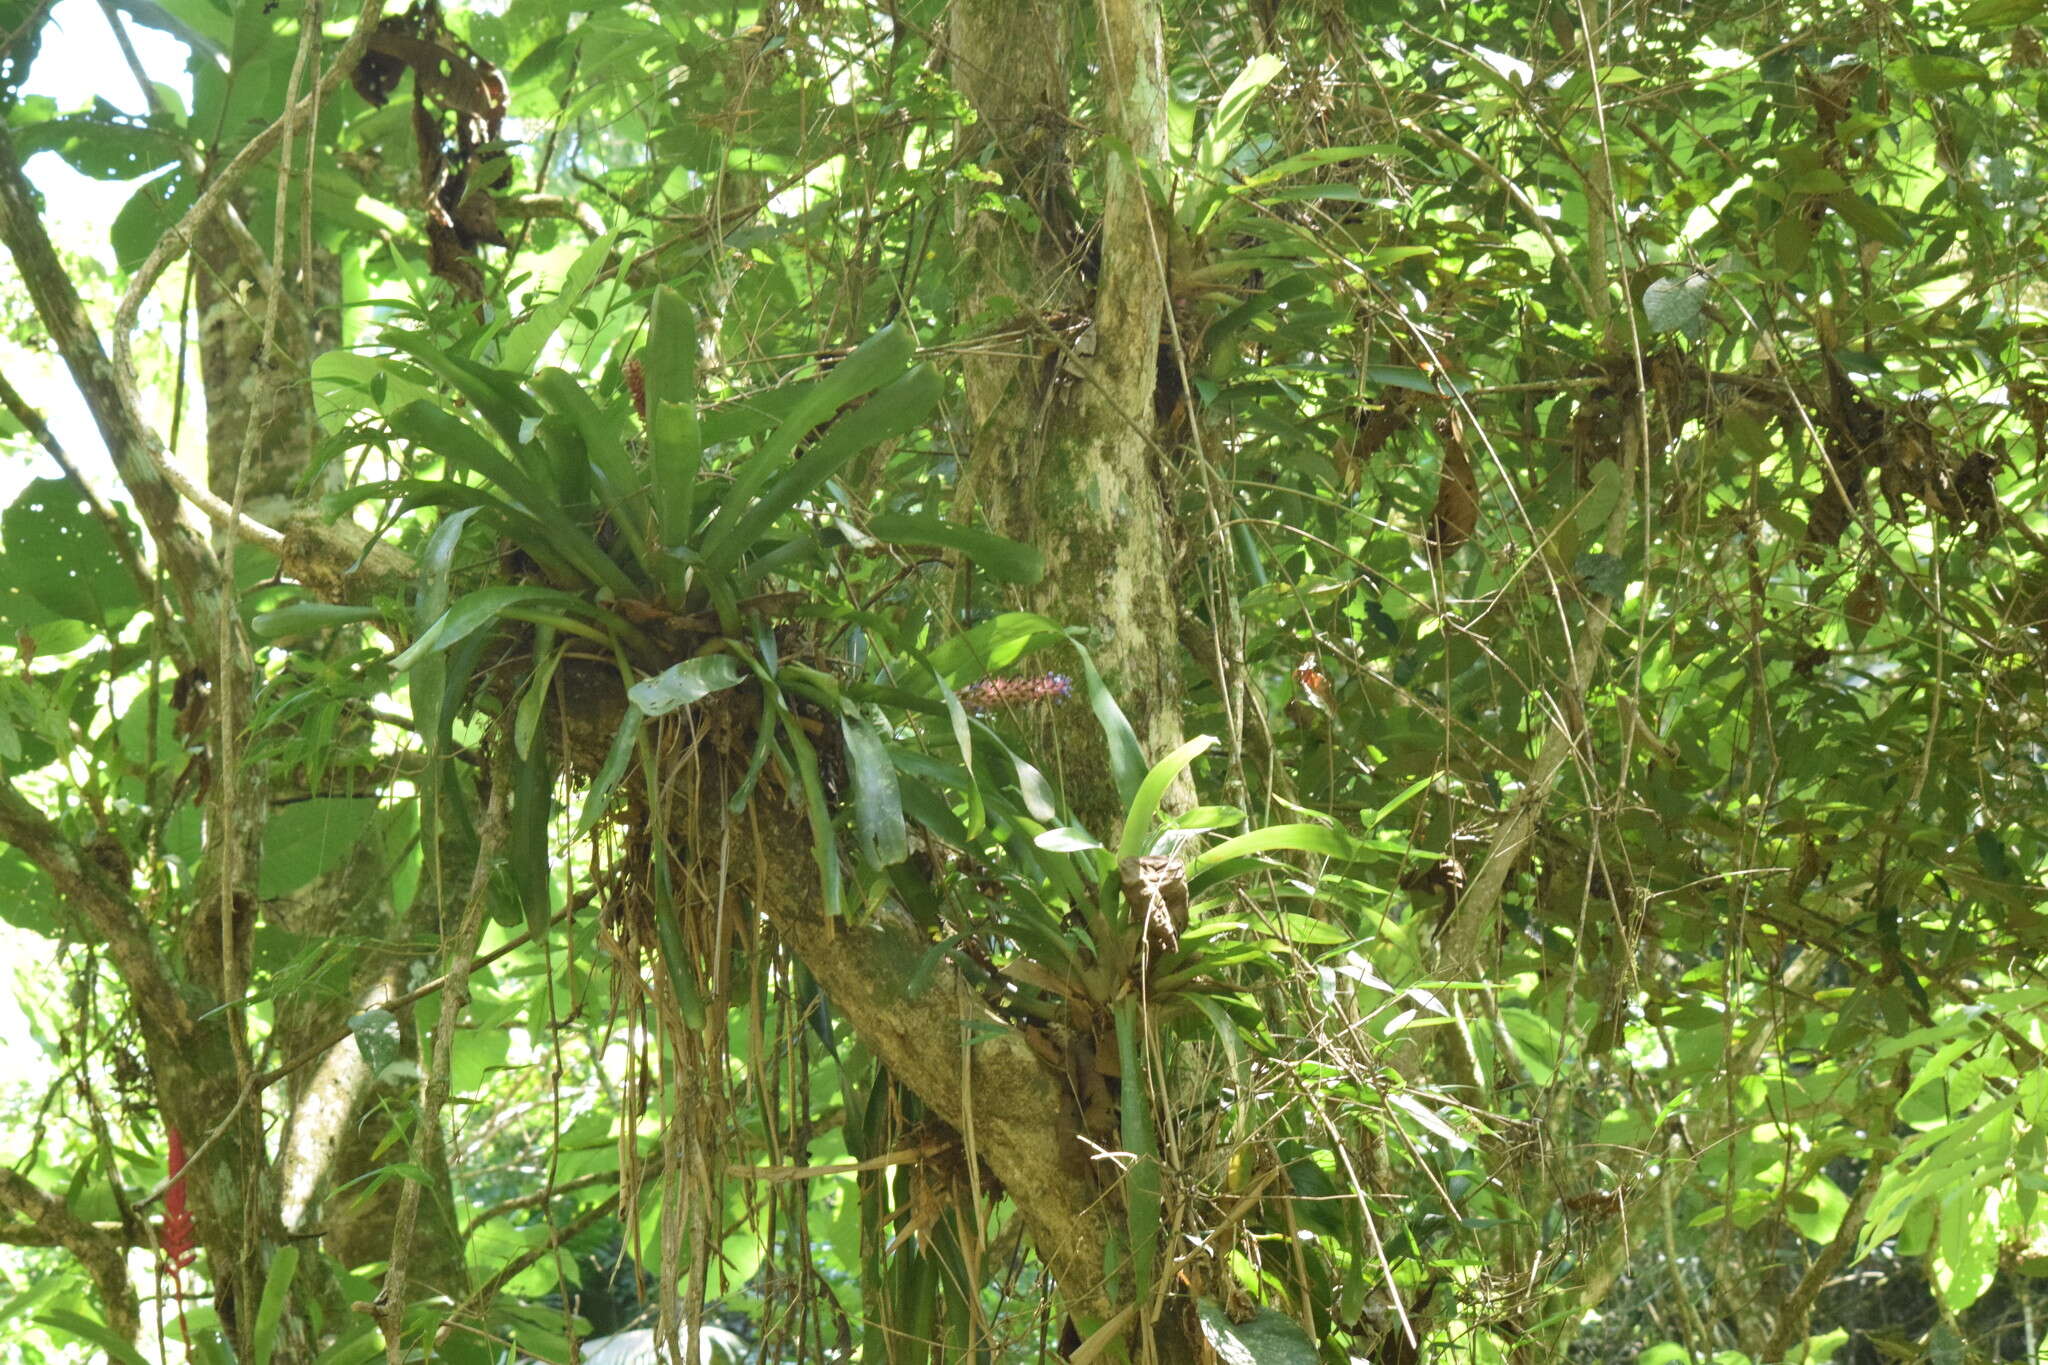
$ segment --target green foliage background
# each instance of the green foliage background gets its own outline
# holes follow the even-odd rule
[[[246,1075],[270,1075],[292,1005],[343,998],[361,958],[402,948],[420,984],[467,978],[461,1022],[342,1009],[393,1128],[365,1184],[445,1201],[475,1295],[420,1294],[373,1327],[380,1269],[303,1247],[259,1312],[309,1359],[568,1357],[567,1335],[629,1322],[635,1266],[761,1360],[1035,1360],[1103,1325],[1062,1299],[1024,1203],[899,1075],[809,970],[805,935],[895,924],[894,989],[969,991],[962,1056],[996,1033],[1032,1044],[1099,1156],[1107,1298],[1236,1360],[2038,1359],[2048,1259],[2044,719],[2048,557],[2041,503],[2044,52],[2035,1],[1767,6],[1166,3],[1167,159],[1140,163],[1168,297],[1149,432],[1180,614],[1147,637],[1181,660],[1183,749],[1146,753],[1084,622],[1047,615],[1043,548],[976,513],[963,357],[999,351],[1041,360],[1045,407],[1089,381],[1090,317],[989,278],[960,251],[971,220],[1089,298],[1105,189],[1132,155],[1100,134],[1093,7],[1077,7],[1056,186],[969,151],[944,4],[509,4],[448,9],[443,44],[503,79],[501,242],[438,255],[418,187],[411,74],[382,108],[341,87],[244,201],[253,240],[334,273],[325,347],[307,363],[320,440],[297,501],[405,553],[334,590],[244,546],[220,590],[251,666],[248,720],[223,751],[177,653],[180,612],[126,498],[90,499],[37,448],[28,410],[6,439],[35,470],[0,522],[0,760],[16,793],[131,900],[190,1000],[247,1028]],[[167,1171],[159,1062],[136,1038],[130,979],[54,887],[37,847],[0,848],[0,916],[38,947],[19,988],[49,1074],[10,1095],[0,1150],[23,1181],[120,1241],[145,1247]],[[42,11],[0,2],[10,139],[135,193],[106,229],[121,289],[223,161],[286,108],[301,20],[283,6],[168,0],[108,8],[187,47],[193,95],[68,108],[14,96]],[[0,1317],[20,1359],[51,1359],[111,1331],[90,1279],[11,1201]],[[206,801],[248,774],[263,808],[242,988],[209,968]],[[170,277],[142,397],[161,430],[196,400],[175,358],[205,324]],[[346,882],[383,908],[373,930],[308,929],[302,902]],[[758,856],[814,879],[817,919],[778,918]],[[1115,828],[1083,796],[1080,714],[1113,775]],[[195,1358],[228,1360],[236,1325],[191,1305]],[[281,1073],[249,1103],[282,1124],[297,1084]],[[1140,892],[1127,858],[1171,862]]]

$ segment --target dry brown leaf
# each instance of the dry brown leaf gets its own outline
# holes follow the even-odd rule
[[[1445,416],[1434,425],[1445,451],[1428,539],[1431,555],[1441,558],[1455,552],[1473,534],[1478,518],[1478,493],[1474,469],[1465,445],[1460,424],[1455,416]]]

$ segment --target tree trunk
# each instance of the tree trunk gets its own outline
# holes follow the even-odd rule
[[[268,525],[282,525],[305,496],[333,485],[333,469],[310,490],[318,438],[310,380],[310,360],[339,342],[333,323],[339,301],[339,276],[333,256],[316,251],[307,288],[296,289],[292,271],[274,271],[286,294],[276,299],[248,271],[224,216],[209,220],[195,236],[193,265],[207,421],[207,479],[212,492]],[[281,1225],[296,1234],[320,1226],[325,1248],[344,1267],[386,1259],[403,1181],[366,1182],[365,1176],[404,1157],[391,1141],[396,1121],[352,1038],[289,1083],[290,1106],[278,1159]],[[430,897],[415,898],[413,923],[400,922],[387,903],[376,860],[359,857],[289,900],[264,906],[265,916],[283,919],[294,934],[313,939],[375,938],[388,943],[430,942],[434,934]],[[294,1057],[339,1029],[351,1015],[404,992],[409,967],[424,955],[385,952],[358,961],[345,988],[280,1003],[275,1036],[283,1056]],[[429,1291],[460,1300],[468,1285],[451,1181],[443,1159],[416,1229],[415,1276]],[[250,782],[231,794],[236,816],[259,838],[269,810],[264,794]],[[409,1009],[400,1021],[403,1055],[417,1059],[417,1039]],[[330,1202],[327,1196],[336,1189],[354,1191]]]
[[[1161,353],[1168,218],[1147,194],[1138,166],[1161,164],[1166,148],[1161,20],[1153,0],[1117,0],[1099,7],[1096,100],[1106,152],[1101,223],[1081,221],[1066,146],[1073,118],[1068,90],[1073,7],[1055,0],[959,0],[950,31],[954,79],[976,112],[976,123],[963,132],[963,153],[1001,177],[999,208],[971,198],[961,206],[964,321],[1018,339],[968,350],[964,367],[973,441],[956,515],[980,514],[996,532],[1040,547],[1050,568],[1046,580],[1013,604],[1086,629],[1086,643],[1152,761],[1180,744],[1182,695],[1173,576],[1176,540],[1156,468],[1154,399]],[[1085,708],[1068,707],[1056,722],[1066,788],[1085,826],[1111,839],[1123,813],[1095,721]]]

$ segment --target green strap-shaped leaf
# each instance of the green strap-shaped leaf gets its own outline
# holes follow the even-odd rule
[[[625,597],[637,593],[635,586],[580,528],[559,516],[556,495],[503,455],[471,426],[425,402],[414,402],[389,419],[397,434],[442,456],[458,467],[479,474],[512,500],[512,510],[525,515],[521,525],[505,527],[529,551],[547,546],[589,581]]]
[[[934,409],[944,388],[932,367],[921,366],[868,399],[858,410],[845,414],[797,461],[766,487],[757,501],[728,522],[725,514],[734,510],[730,500],[704,541],[703,554],[707,566],[713,573],[728,570],[745,550],[756,543],[774,522],[820,486],[853,457],[918,427]]]
[[[427,401],[414,401],[390,416],[390,423],[396,434],[438,455],[456,469],[481,476],[528,511],[544,513],[552,504],[551,490],[502,453],[491,441],[462,419]]]
[[[1015,584],[1035,584],[1043,579],[1046,567],[1044,556],[1037,548],[974,527],[961,525],[932,514],[884,514],[871,519],[863,529],[877,539],[890,544],[933,546],[959,551],[967,562],[1000,581]]]
[[[619,424],[595,405],[580,383],[563,369],[549,367],[535,376],[534,387],[549,405],[572,422],[581,438],[587,458],[603,484],[603,510],[610,516],[638,562],[648,568],[647,534],[652,528],[652,518],[641,475],[626,452]]]
[[[908,857],[908,837],[895,767],[879,733],[866,719],[850,711],[840,716],[852,786],[854,826],[862,854],[871,867],[881,869],[903,861]]]
[[[418,362],[461,394],[513,450],[520,446],[519,436],[525,422],[540,411],[537,402],[521,388],[518,376],[508,371],[492,369],[464,356],[450,353],[440,340],[424,333],[392,329],[381,333],[380,337]]]
[[[331,628],[375,619],[379,614],[376,608],[312,602],[298,602],[270,611],[257,614],[251,621],[251,632],[257,639],[270,640],[311,633]]]
[[[735,525],[746,515],[754,500],[780,474],[784,473],[798,444],[818,426],[852,400],[874,391],[900,374],[914,356],[914,347],[907,331],[892,324],[861,345],[807,391],[778,426],[738,470],[702,538],[708,560],[711,546],[732,542]]]
[[[149,1365],[148,1361],[134,1347],[105,1325],[68,1310],[52,1309],[38,1314],[34,1320],[37,1325],[69,1335],[107,1352],[109,1356],[125,1365]]]
[[[797,718],[785,708],[778,694],[772,700],[779,721],[782,738],[786,743],[805,795],[806,806],[813,832],[813,849],[821,880],[823,912],[829,918],[837,918],[841,914],[842,894],[836,839],[818,770],[816,753]]]
[[[523,753],[515,755],[513,802],[509,820],[507,851],[512,877],[524,914],[528,930],[537,941],[545,935],[551,910],[548,824],[552,809],[554,766],[545,734],[538,734]]]
[[[486,513],[500,528],[538,560],[551,560],[564,574],[574,574],[569,561],[554,558],[543,523],[495,489],[449,480],[408,478],[362,483],[330,495],[325,502],[330,511],[339,512],[368,501],[401,497],[407,510],[425,507],[472,508]]]
[[[1279,850],[1313,853],[1335,858],[1355,857],[1357,842],[1342,831],[1328,826],[1306,823],[1268,826],[1228,839],[1204,851],[1191,861],[1190,873],[1203,871],[1232,859],[1258,853]]]
[[[525,585],[494,585],[466,594],[432,622],[403,653],[393,659],[393,669],[403,671],[424,654],[449,649],[485,626],[501,619],[509,609],[541,603],[558,606],[567,612],[582,614],[590,609],[581,598],[545,587]]]
[[[563,654],[563,649],[555,645],[553,628],[544,626],[536,630],[532,654],[535,664],[520,698],[515,715],[514,740],[516,753],[523,757],[531,750],[551,690],[552,676]]]
[[[586,294],[617,246],[618,230],[614,229],[595,239],[580,253],[563,277],[561,288],[552,296],[533,309],[526,318],[508,331],[500,346],[500,360],[509,370],[521,373],[530,372],[548,342],[576,308],[587,305]]]
[[[1128,810],[1135,801],[1146,772],[1145,760],[1134,731],[1115,699],[1107,689],[1088,652],[1077,640],[1070,640],[1081,662],[1085,692],[1106,740],[1111,771],[1121,801]]]
[[[637,739],[644,722],[644,715],[636,709],[628,709],[624,714],[607,756],[590,785],[575,831],[578,837],[589,832],[604,813],[611,791],[618,783],[633,755]]]
[[[1216,736],[1203,735],[1187,741],[1148,772],[1128,810],[1117,853],[1118,860],[1142,856],[1149,846],[1153,824],[1161,801],[1168,787],[1194,760],[1219,742]]]
[[[1254,57],[1227,89],[1197,149],[1197,161],[1202,174],[1177,215],[1192,232],[1202,231],[1230,191],[1221,171],[1242,142],[1245,121],[1260,92],[1285,68],[1282,61],[1269,53]]]
[[[984,801],[979,782],[974,779],[972,731],[965,709],[941,673],[927,661],[945,708],[951,732],[969,779],[965,793],[969,803],[965,818],[965,833],[968,839],[979,837],[986,819]]]
[[[296,1246],[286,1245],[277,1251],[269,1266],[252,1333],[252,1358],[255,1365],[269,1365],[279,1324],[285,1308],[290,1301],[290,1289],[295,1276],[300,1253]]]
[[[646,387],[647,427],[650,450],[649,478],[660,542],[665,550],[688,545],[694,521],[697,486],[702,466],[702,437],[697,410],[696,371],[697,336],[694,314],[678,293],[665,287],[657,290],[652,310],[649,340],[641,356]]]
[[[1114,1009],[1121,1073],[1121,1132],[1123,1148],[1134,1157],[1124,1179],[1128,1232],[1132,1254],[1132,1300],[1141,1304],[1150,1302],[1152,1274],[1160,1232],[1162,1201],[1159,1163],[1144,1062],[1142,1001],[1133,994],[1116,1001]]]

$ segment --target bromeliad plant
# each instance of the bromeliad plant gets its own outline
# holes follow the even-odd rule
[[[829,658],[803,627],[826,610],[801,590],[834,539],[963,549],[983,571],[1025,582],[1043,570],[1032,551],[977,530],[901,513],[867,516],[835,479],[850,461],[927,423],[941,388],[903,330],[888,328],[818,372],[734,403],[701,405],[690,309],[667,290],[656,296],[640,369],[644,436],[635,436],[625,395],[603,401],[560,368],[521,378],[484,337],[455,352],[402,332],[389,338],[398,354],[369,386],[388,434],[414,453],[405,472],[342,497],[438,514],[423,543],[409,609],[289,605],[258,619],[258,631],[279,635],[375,615],[410,642],[389,662],[406,686],[426,759],[419,788],[421,846],[435,876],[445,848],[464,847],[480,803],[464,775],[482,718],[511,785],[499,903],[541,935],[556,905],[549,881],[557,791],[566,772],[588,778],[572,834],[611,849],[605,929],[630,962],[649,954],[657,970],[618,977],[644,996],[673,1050],[717,1076],[732,954],[754,947],[753,928],[693,910],[724,901],[716,831],[760,815],[764,787],[805,812],[826,924],[885,907],[914,919],[929,945],[906,994],[948,961],[993,1015],[1015,1028],[1080,1100],[1082,1136],[1108,1155],[1102,1180],[1126,1214],[1107,1272],[1121,1302],[1152,1303],[1170,1287],[1229,1282],[1233,1271],[1191,1270],[1187,1145],[1161,1141],[1174,1056],[1186,1044],[1231,1061],[1244,1091],[1247,1055],[1271,1051],[1257,992],[1356,939],[1315,911],[1325,873],[1357,879],[1409,850],[1319,823],[1286,824],[1214,839],[1246,821],[1234,807],[1172,808],[1168,795],[1214,740],[1199,737],[1152,765],[1081,639],[1044,616],[1006,613],[928,647],[925,631],[862,614],[858,659]],[[990,679],[1043,649],[1072,651],[1079,695],[1097,718],[1124,811],[1119,830],[1082,829],[1002,711],[1006,702],[1059,704],[1065,677],[1006,685]],[[952,1325],[974,1320],[958,1251],[975,1222],[949,1207],[895,1264],[871,1238],[862,1263],[874,1329],[929,1333],[939,1304]],[[902,1147],[874,1130],[888,1108],[870,1102],[860,1116],[868,1156]],[[1326,1251],[1331,1277],[1364,1264],[1361,1246]],[[487,681],[512,656],[524,688],[501,695]],[[432,379],[460,398],[454,407],[417,394]]]
[[[647,344],[628,366],[644,403],[644,434],[636,435],[623,395],[603,401],[565,369],[546,367],[528,379],[515,368],[546,340],[527,327],[453,346],[423,331],[392,330],[385,338],[396,352],[365,385],[381,413],[380,444],[402,443],[414,452],[401,476],[362,484],[337,498],[340,509],[383,498],[397,516],[430,508],[441,514],[423,545],[411,609],[296,603],[257,617],[258,634],[276,637],[380,616],[411,643],[390,662],[407,685],[433,783],[490,642],[507,627],[521,627],[534,659],[531,683],[506,713],[534,820],[544,820],[550,762],[541,714],[565,657],[610,661],[633,699],[591,784],[577,832],[592,829],[635,753],[645,721],[752,677],[764,688],[763,726],[753,772],[780,750],[819,823],[820,866],[835,866],[812,733],[795,719],[795,698],[838,718],[862,804],[887,798],[891,785],[875,771],[881,745],[872,721],[826,674],[787,658],[770,609],[808,610],[798,598],[763,599],[772,585],[798,588],[820,560],[826,515],[805,515],[808,506],[855,510],[836,479],[849,461],[920,428],[938,403],[941,384],[901,326],[888,327],[817,373],[720,406],[700,409],[693,314],[677,293],[662,289],[653,300]],[[919,515],[874,517],[860,534],[874,542],[970,549],[991,573],[1028,578],[1041,571],[1033,552],[995,537]],[[462,546],[483,530],[499,543],[484,583],[459,566]],[[544,912],[545,885],[528,867],[529,915]]]

